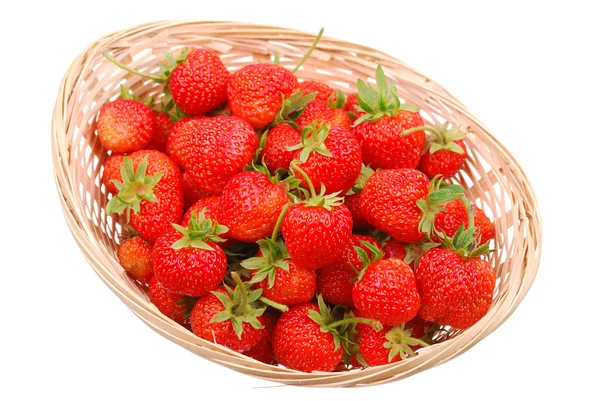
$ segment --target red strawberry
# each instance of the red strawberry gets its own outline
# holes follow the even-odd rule
[[[297,151],[286,149],[301,143],[301,134],[294,128],[287,124],[283,123],[275,126],[266,133],[267,137],[261,156],[264,161],[265,166],[273,173],[278,169],[282,169],[287,170]]]
[[[315,81],[312,81],[304,81],[299,83],[294,93],[303,92],[307,93],[311,93],[316,92],[317,94],[315,100],[322,102],[326,102],[333,96],[335,96],[335,90],[324,83]]]
[[[289,253],[291,257],[297,265],[310,270],[314,270],[328,265],[340,258],[343,252],[352,232],[352,220],[351,215],[346,206],[341,203],[342,198],[338,198],[333,195],[317,195],[309,179],[308,181],[311,192],[311,197],[301,203],[293,205],[284,216],[282,227],[282,234]]]
[[[331,126],[342,126],[348,129],[350,129],[352,122],[347,113],[340,109],[335,109],[329,106],[326,102],[314,100],[307,104],[303,112],[294,122],[302,129],[306,128],[312,124],[320,125],[327,124]]]
[[[121,265],[131,278],[147,284],[154,273],[151,257],[152,246],[149,242],[138,236],[127,239],[121,242],[117,251],[117,256]]]
[[[194,296],[204,296],[217,287],[223,279],[226,271],[227,265],[226,255],[217,243],[224,241],[220,236],[226,232],[227,228],[214,223],[209,219],[205,219],[204,213],[200,213],[196,219],[191,218],[187,228],[177,225],[163,234],[154,245],[152,253],[152,259],[156,276],[167,290],[176,294]]]
[[[305,372],[320,371],[331,372],[341,363],[344,352],[341,346],[341,340],[345,335],[346,328],[356,321],[369,322],[364,319],[353,318],[338,320],[332,313],[321,298],[317,296],[318,304],[312,303],[299,304],[282,314],[278,321],[273,334],[272,344],[275,356],[278,362],[289,368]],[[378,325],[375,321],[368,324]]]
[[[209,50],[196,48],[190,48],[184,61],[173,68],[168,79],[169,88],[175,103],[186,114],[195,115],[204,113],[224,104],[227,99],[226,87],[230,74],[221,60],[215,53]]]
[[[132,99],[118,99],[104,105],[100,110],[96,126],[97,130],[98,138],[103,146],[110,151],[117,153],[128,153],[143,149],[150,141],[153,135],[155,129],[154,114],[150,107],[139,101]]]
[[[254,348],[265,335],[263,312],[265,308],[258,305],[255,301],[258,297],[256,291],[249,292],[243,284],[236,286],[235,290],[222,286],[196,302],[190,316],[192,331],[199,337],[224,346],[238,352],[244,352]]]
[[[425,146],[424,151],[419,163],[419,169],[425,173],[428,177],[432,178],[439,175],[446,179],[455,175],[463,165],[467,157],[466,146],[462,139],[466,136],[466,133],[459,130],[459,128],[448,129],[448,121],[440,126],[425,128],[431,133],[428,137]]]
[[[360,147],[357,141],[347,129],[339,126],[331,127],[326,125],[318,128],[312,127],[306,128],[302,133],[302,143],[294,147],[299,149],[293,159],[298,160],[297,166],[302,168],[313,184],[317,188],[325,187],[325,194],[340,192],[344,193],[349,190],[360,176],[362,163]],[[304,179],[304,186],[308,185]]]
[[[387,326],[394,326],[407,322],[415,317],[419,310],[420,299],[416,284],[415,275],[411,268],[403,261],[397,258],[378,260],[371,262],[365,252],[357,249],[365,266],[353,288],[352,298],[355,305],[363,317],[376,320]],[[374,248],[373,252],[378,251]]]
[[[120,193],[112,197],[106,207],[106,214],[119,213],[125,211],[127,216],[131,219],[129,223],[142,237],[152,243],[166,230],[171,228],[171,223],[177,223],[180,219],[183,209],[182,175],[178,167],[166,154],[153,150],[143,150],[132,153],[124,159],[121,169],[122,178],[116,186]]]
[[[352,194],[345,196],[344,204],[347,206],[352,216],[353,224],[353,230],[364,231],[368,231],[373,229],[373,226],[366,221],[360,210],[360,194]]]
[[[382,168],[388,169],[407,168],[416,168],[419,162],[425,142],[425,133],[421,130],[403,134],[403,132],[416,127],[422,127],[424,123],[416,107],[400,103],[393,84],[388,84],[382,69],[379,65],[376,73],[378,90],[369,86],[362,81],[358,81],[360,111],[365,112],[354,123],[354,133],[361,143],[363,162],[375,169]]]
[[[186,210],[199,200],[206,197],[210,196],[210,194],[200,189],[192,177],[188,172],[183,172],[182,175],[183,180],[183,184],[184,204]]]
[[[406,244],[397,241],[393,239],[388,239],[383,246],[384,258],[398,258],[404,260],[407,254],[406,249]]]
[[[252,161],[258,145],[258,138],[251,125],[241,118],[228,116],[218,116],[209,118],[191,119],[184,122],[178,127],[174,128],[169,136],[167,146],[168,152],[179,165],[190,174],[200,189],[215,195],[220,194],[228,181],[236,174],[242,171],[245,165]]]
[[[434,222],[435,228],[438,232],[443,232],[449,237],[453,237],[461,225],[465,227],[469,227],[468,213],[462,201],[459,198],[445,205],[441,211],[436,214]],[[495,228],[482,210],[474,206],[474,224],[476,228],[476,235],[481,234],[480,244],[483,244],[495,237]],[[440,242],[441,240],[436,234],[431,237],[435,241]]]
[[[252,277],[250,283],[263,290],[262,295],[273,301],[288,306],[307,302],[313,299],[316,288],[316,272],[299,267],[291,260],[283,242],[268,238],[257,242],[260,248],[256,256],[240,262],[243,267],[252,271]]]
[[[480,236],[478,240],[480,244],[484,244],[495,238],[496,232],[495,226],[483,211],[475,205],[474,210],[474,225],[476,228],[476,234]]]
[[[274,183],[264,174],[254,171],[244,171],[234,176],[225,186],[220,198],[219,221],[229,228],[228,237],[247,242],[254,242],[270,235],[275,227],[278,218],[282,210],[289,202],[285,189],[281,186]]]
[[[146,149],[152,149],[160,151],[166,154],[166,145],[168,136],[174,124],[167,113],[158,113],[154,112],[155,118],[155,127],[153,135],[150,141],[146,147]]]
[[[374,257],[373,253],[367,248],[363,242],[369,243],[381,252],[381,247],[375,239],[369,236],[353,234],[347,244],[340,258],[332,264],[322,268],[317,271],[317,289],[325,301],[331,304],[340,304],[350,308],[354,306],[352,299],[352,291],[359,272],[362,267],[362,262],[357,253],[355,247],[359,247],[369,254],[369,257]]]
[[[274,64],[263,63],[248,65],[232,74],[227,83],[227,97],[233,115],[241,117],[248,121],[257,129],[262,128],[273,121],[284,105],[282,99],[290,97],[298,85],[297,77],[285,68]]]
[[[120,169],[123,162],[124,156],[121,154],[115,154],[108,157],[103,166],[102,177],[102,182],[105,186],[108,193],[115,195],[119,192],[113,181],[114,180],[120,181],[121,177],[121,173]]]
[[[181,220],[181,225],[185,227],[189,225],[190,220],[195,213],[196,219],[203,211],[205,219],[209,219],[213,222],[219,223],[218,214],[219,214],[220,200],[218,196],[210,195],[201,199],[188,208]],[[230,247],[235,241],[229,238],[229,231],[220,236],[225,241],[219,242],[219,246],[224,249]]]
[[[272,335],[278,318],[279,317],[272,313],[267,312],[263,314],[264,319],[265,333],[256,345],[249,350],[244,352],[243,354],[266,364],[274,365],[276,361],[274,355],[271,340],[272,342]]]
[[[419,348],[429,345],[420,338],[424,335],[424,323],[418,316],[406,323],[393,327],[384,327],[382,331],[377,331],[369,325],[359,324],[358,327],[360,338],[360,344],[359,346],[360,354],[366,363],[371,366],[376,366],[388,364],[400,361],[414,355],[414,351]]]
[[[152,303],[158,308],[161,313],[180,324],[186,326],[189,324],[189,315],[194,304],[195,298],[181,296],[168,292],[156,277],[152,277],[148,285],[148,294]]]
[[[358,94],[356,93],[350,93],[346,98],[345,105],[344,103],[343,110],[350,113],[354,113],[356,118],[354,118],[354,120],[364,114],[364,112],[359,115],[356,107],[354,106],[359,106],[358,98]]]
[[[488,251],[488,244],[473,250],[475,243],[474,228],[464,231],[460,228],[452,239],[444,241],[444,246],[450,249],[435,248],[428,251],[421,257],[415,271],[418,289],[422,299],[419,315],[425,320],[462,329],[470,328],[485,315],[490,307],[496,280],[496,274],[492,266],[487,262],[478,257]]]
[[[464,195],[464,189],[457,185],[446,185],[442,187],[442,181],[430,182],[424,174],[416,170],[410,169],[377,170],[367,181],[360,195],[360,205],[361,211],[366,220],[378,229],[386,233],[399,242],[410,243],[417,242],[424,238],[425,232],[432,233],[435,214],[447,203]]]

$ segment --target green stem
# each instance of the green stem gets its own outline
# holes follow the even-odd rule
[[[245,311],[247,303],[247,292],[245,286],[245,285],[242,281],[237,272],[233,271],[232,270],[231,275],[231,276],[236,285],[237,286],[241,289],[242,297],[242,299],[240,303],[236,308],[235,310],[235,314],[239,316],[243,315]]]
[[[429,343],[428,345],[428,343],[417,338],[413,338],[411,337],[412,340],[416,342],[423,347],[426,347],[430,345]]]
[[[404,136],[408,135],[414,132],[421,131],[428,131],[434,133],[436,137],[440,142],[440,143],[445,144],[445,141],[443,136],[438,129],[437,129],[433,127],[422,126],[420,127],[415,127],[402,131],[401,135]]]
[[[261,302],[276,309],[277,309],[282,312],[286,312],[289,310],[288,306],[281,304],[271,300],[270,299],[263,296],[262,295],[259,299]]]
[[[460,199],[467,211],[468,217],[468,225],[467,229],[475,226],[474,223],[474,215],[473,208],[471,204],[468,200],[466,196],[464,194],[462,195],[461,195],[459,199]]]
[[[293,162],[290,166],[290,168],[295,170],[298,171],[307,183],[308,184],[311,195],[313,198],[317,197],[317,194],[313,185],[310,179],[304,171],[299,167],[295,164]]]
[[[324,28],[321,28],[310,48],[301,60],[292,71],[292,73],[294,73],[298,71],[298,70],[310,56],[315,49],[324,31]]]
[[[282,209],[272,233],[271,238],[274,242],[275,242],[281,226],[286,213],[292,205],[291,203],[287,203]]]
[[[327,325],[328,328],[334,328],[345,324],[360,323],[367,324],[373,327],[379,332],[383,327],[381,323],[377,321],[370,319],[363,318],[357,317],[353,317],[337,321]]]
[[[153,80],[159,83],[163,83],[166,82],[166,78],[163,76],[152,74],[145,73],[135,70],[128,66],[118,61],[113,57],[107,53],[104,53],[104,56],[110,61],[122,69],[139,76],[145,78]]]

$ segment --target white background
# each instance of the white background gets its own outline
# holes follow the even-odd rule
[[[0,24],[2,45],[1,74],[1,189],[0,330],[0,400],[60,399],[65,400],[189,400],[245,396],[251,399],[300,399],[320,397],[387,397],[406,400],[430,398],[449,400],[552,399],[557,396],[597,398],[598,325],[598,203],[597,193],[600,146],[599,111],[598,13],[590,6],[595,2],[485,2],[307,1],[289,2],[177,1],[145,2],[135,5],[104,0],[97,2],[46,2],[42,5],[11,2],[13,9],[3,6]],[[543,255],[539,274],[527,297],[508,321],[470,351],[448,363],[399,382],[371,388],[355,389],[256,388],[274,385],[242,375],[202,359],[160,337],[142,323],[105,287],[89,266],[75,244],[63,218],[53,178],[50,151],[50,119],[59,83],[70,62],[91,42],[105,34],[140,23],[167,18],[237,20],[291,27],[314,32],[324,25],[327,35],[373,47],[399,58],[445,86],[471,109],[514,154],[535,186],[544,225]]]

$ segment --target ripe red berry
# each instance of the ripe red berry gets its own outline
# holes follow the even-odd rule
[[[119,246],[117,252],[117,256],[121,265],[130,277],[142,283],[148,283],[154,274],[154,271],[151,258],[152,245],[141,237],[133,237],[123,241]]]

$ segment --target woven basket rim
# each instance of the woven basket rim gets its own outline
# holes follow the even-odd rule
[[[482,130],[502,157],[511,163],[511,167],[522,179],[521,184],[528,196],[526,201],[529,206],[527,220],[536,240],[534,254],[525,260],[526,268],[520,283],[509,305],[504,305],[502,319],[491,321],[485,318],[460,335],[428,348],[415,357],[395,364],[341,372],[319,372],[307,373],[294,371],[283,367],[265,365],[238,354],[224,347],[201,340],[183,328],[179,327],[162,315],[138,294],[134,293],[126,284],[105,270],[103,266],[115,266],[115,258],[105,249],[99,247],[88,227],[83,223],[86,219],[85,213],[77,197],[76,181],[72,175],[70,155],[70,144],[65,141],[68,105],[75,91],[70,91],[80,83],[82,66],[88,66],[92,57],[110,44],[133,35],[140,35],[170,28],[220,26],[238,27],[236,31],[240,33],[247,32],[284,33],[291,36],[310,37],[315,35],[298,30],[244,22],[188,20],[165,20],[151,22],[113,32],[90,43],[72,63],[62,79],[55,106],[52,123],[52,149],[55,178],[64,214],[74,238],[90,265],[102,280],[138,317],[157,332],[187,349],[215,362],[254,376],[289,384],[317,386],[346,385],[364,385],[381,383],[395,379],[393,367],[402,365],[402,378],[460,355],[489,334],[511,315],[528,291],[537,273],[540,259],[542,236],[541,219],[533,189],[525,173],[512,155],[462,103],[436,82],[420,73],[414,72],[428,82],[427,91],[443,99],[448,106],[464,115]],[[367,51],[382,59],[388,60],[414,71],[404,63],[389,55],[370,48],[323,35],[319,48],[332,48],[337,44]]]

